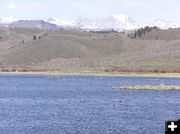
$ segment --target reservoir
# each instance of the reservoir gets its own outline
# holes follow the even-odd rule
[[[0,134],[163,134],[165,130],[165,120],[172,119],[176,119],[180,118],[180,91],[170,91],[138,90],[134,91],[130,90],[113,90],[111,86],[115,86],[158,85],[163,81],[167,85],[180,86],[180,79],[176,78],[164,78],[142,77],[117,77],[73,76],[62,76],[40,75],[0,75]]]

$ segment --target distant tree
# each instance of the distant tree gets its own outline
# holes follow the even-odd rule
[[[22,44],[24,44],[24,40],[22,40]]]
[[[144,34],[144,29],[139,29],[137,32],[138,37],[142,37],[143,32]]]
[[[137,36],[137,33],[135,33],[133,37],[134,38],[138,37]]]
[[[2,39],[1,35],[0,38],[1,39]]]
[[[33,40],[36,40],[37,38],[35,34],[33,37]]]
[[[42,37],[43,36],[38,36],[38,39],[41,39]]]
[[[137,30],[133,33],[130,34],[132,35],[127,36],[133,39],[142,37],[144,35],[147,33],[151,32],[152,30],[156,30],[157,32],[158,28],[155,26],[156,27],[151,27],[147,26],[143,28],[141,28]]]

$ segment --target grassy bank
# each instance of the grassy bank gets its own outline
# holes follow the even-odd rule
[[[122,90],[180,90],[180,86],[122,86],[118,87],[112,87],[113,89]]]
[[[13,72],[14,71],[10,72],[0,72],[0,74],[4,74],[19,75],[73,75],[90,76],[123,76],[140,77],[155,77],[172,78],[180,78],[180,73],[147,73],[143,72],[145,73],[131,72],[103,72],[87,71],[76,71],[71,70],[67,71],[28,71],[24,72],[19,71]]]

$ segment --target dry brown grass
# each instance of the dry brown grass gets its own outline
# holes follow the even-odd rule
[[[6,29],[0,31],[2,38],[0,41],[0,65],[5,66],[22,66],[33,67],[33,70],[25,69],[18,70],[23,72],[38,70],[36,71],[63,70],[81,70],[85,68],[92,69],[98,68],[99,70],[111,73],[127,72],[142,73],[146,72],[151,73],[180,73],[180,29],[172,30],[153,31],[159,33],[149,33],[141,39],[137,39],[133,40],[128,38],[125,34],[109,33],[91,33],[91,36],[86,32],[65,31],[47,32],[39,30],[22,29],[10,30]],[[33,35],[41,35],[45,33],[47,33],[47,35],[40,39],[33,41],[32,39]],[[154,40],[154,34],[159,34],[159,40]],[[13,70],[5,68],[3,71],[16,71],[16,69]],[[175,35],[173,36],[167,36],[169,35]],[[21,41],[24,40],[24,43]]]

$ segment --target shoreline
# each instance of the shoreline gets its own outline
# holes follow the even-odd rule
[[[71,75],[78,76],[110,76],[119,77],[117,76],[122,77],[120,76],[125,77],[152,77],[169,78],[180,78],[180,73],[139,73],[135,72],[137,73],[131,72],[133,73],[129,72],[73,72],[69,71],[65,72],[59,71],[48,71],[42,72],[34,71],[30,72],[30,71],[28,72],[0,72],[0,75],[47,75],[64,76],[64,75],[71,76]]]

